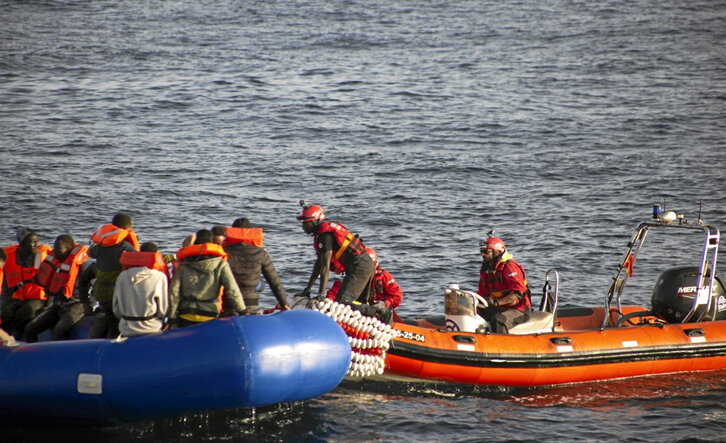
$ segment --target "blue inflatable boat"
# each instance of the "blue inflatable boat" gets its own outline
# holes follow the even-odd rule
[[[108,425],[180,415],[196,411],[208,411],[240,407],[252,407],[309,399],[329,392],[342,381],[350,364],[351,350],[346,334],[334,321],[325,315],[311,310],[290,310],[271,315],[230,317],[190,327],[171,330],[163,333],[119,340],[94,339],[26,344],[14,347],[0,346],[0,425]]]

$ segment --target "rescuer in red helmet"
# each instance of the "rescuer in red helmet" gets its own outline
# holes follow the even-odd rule
[[[403,292],[398,284],[392,274],[380,266],[378,256],[370,247],[368,251],[376,267],[371,283],[371,288],[367,302],[368,307],[364,309],[358,309],[366,315],[378,318],[381,322],[388,323],[401,320],[394,310],[401,304],[403,297]],[[339,280],[333,284],[331,288],[327,293],[326,297],[332,300],[336,300],[341,281]]]
[[[327,290],[329,275],[329,271],[345,275],[336,296],[336,302],[351,303],[355,301],[367,302],[370,285],[375,269],[375,265],[366,247],[358,235],[351,233],[343,224],[326,221],[323,209],[316,205],[307,205],[301,200],[302,210],[297,218],[301,222],[304,232],[314,237],[313,244],[317,255],[308,284],[301,294],[309,296],[312,287],[320,276],[320,282],[318,296],[323,297]]]
[[[480,252],[483,259],[477,293],[489,301],[489,307],[483,309],[480,313],[490,324],[494,331],[500,333],[508,333],[509,329],[528,320],[531,307],[531,299],[524,268],[513,259],[513,255],[507,252],[504,242],[499,238],[492,236],[492,230],[487,239],[480,241]]]

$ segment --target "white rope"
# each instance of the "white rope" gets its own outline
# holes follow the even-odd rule
[[[385,353],[389,349],[393,331],[391,327],[375,318],[364,316],[358,311],[353,309],[348,305],[338,303],[328,299],[313,301],[311,308],[328,316],[338,323],[348,336],[352,351],[350,365],[347,373],[348,377],[364,377],[383,373],[385,365]]]

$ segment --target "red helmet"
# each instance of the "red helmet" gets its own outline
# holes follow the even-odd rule
[[[322,221],[325,217],[323,209],[317,205],[304,205],[302,210],[297,217],[298,220],[302,222],[311,221],[318,223]]]
[[[495,237],[491,236],[486,239],[480,242],[480,251],[484,251],[487,249],[493,249],[496,253],[500,254],[505,251],[505,244],[502,239]]]

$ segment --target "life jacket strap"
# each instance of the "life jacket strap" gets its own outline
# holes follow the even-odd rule
[[[340,259],[346,250],[353,245],[352,253],[359,255],[364,248],[360,247],[362,243],[359,238],[357,234],[348,233],[340,247],[336,253],[333,258],[336,260],[340,260]]]
[[[150,320],[158,317],[155,315],[141,317],[131,316],[122,315],[122,319],[129,321],[141,321]]]

